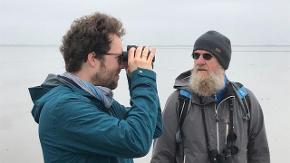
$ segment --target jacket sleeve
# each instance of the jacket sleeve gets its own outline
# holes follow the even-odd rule
[[[270,157],[268,144],[266,134],[264,122],[264,118],[261,106],[260,105],[253,93],[249,91],[250,95],[250,108],[251,112],[250,127],[248,135],[249,135],[248,140],[248,163],[270,163]]]
[[[163,125],[162,120],[161,109],[159,106],[158,110],[157,121],[153,137],[155,139],[161,136],[161,135],[163,131]],[[159,105],[160,107],[160,104]]]
[[[159,108],[158,106],[157,121],[156,126],[154,132],[153,138],[155,139],[161,136],[161,135],[163,131],[162,117],[161,112],[160,103],[159,96],[156,100],[156,103],[157,101]],[[129,88],[132,88],[131,75],[126,77],[128,78],[128,82]],[[132,96],[132,91],[130,91],[130,96]],[[138,69],[142,71],[145,69]],[[157,92],[156,92],[157,94],[159,93]]]
[[[147,154],[151,146],[157,122],[158,109],[160,109],[159,98],[158,98],[156,82],[156,75],[153,71],[147,70],[139,70],[133,71],[132,76],[130,89],[131,99],[131,107],[126,117],[120,119],[110,115],[96,108],[96,106],[89,102],[79,98],[71,97],[67,100],[67,104],[61,105],[64,106],[62,113],[58,113],[59,123],[57,126],[61,126],[57,130],[65,137],[64,141],[60,141],[61,146],[67,150],[78,153],[86,153],[116,157],[131,158],[143,156]]]
[[[151,163],[173,163],[175,162],[176,148],[176,141],[175,137],[177,130],[178,125],[177,127],[178,122],[177,117],[177,112],[176,112],[178,104],[178,93],[176,90],[167,100],[163,113],[163,132],[161,136],[157,139],[155,140],[153,148],[153,153],[151,161]]]

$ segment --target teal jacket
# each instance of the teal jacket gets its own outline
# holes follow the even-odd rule
[[[45,82],[40,86],[34,87],[29,89],[34,105],[32,111],[33,118],[39,125],[39,136],[42,148],[45,163],[133,163],[133,158],[145,156],[148,152],[152,143],[152,139],[160,136],[162,130],[161,113],[159,100],[156,83],[156,76],[154,72],[149,70],[139,69],[132,73],[129,81],[130,97],[131,95],[130,104],[132,106],[127,108],[115,101],[110,109],[106,109],[104,105],[96,98],[83,90],[70,80],[64,77],[53,75],[49,75]]]

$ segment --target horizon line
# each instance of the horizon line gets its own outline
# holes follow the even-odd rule
[[[61,45],[53,44],[0,44],[0,47],[56,47]],[[232,47],[290,47],[290,44],[233,44]],[[149,46],[163,48],[192,48],[193,46],[194,45],[178,44],[157,44],[153,45],[149,45]]]

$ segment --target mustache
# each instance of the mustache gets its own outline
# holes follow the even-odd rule
[[[195,66],[193,70],[196,72],[201,71],[208,71],[208,69],[203,66]]]

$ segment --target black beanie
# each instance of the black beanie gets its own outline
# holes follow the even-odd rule
[[[214,31],[209,31],[199,37],[195,42],[193,51],[198,50],[205,50],[211,53],[216,57],[218,61],[225,70],[228,68],[230,62],[231,56],[231,44],[229,39],[225,36],[218,32]]]

